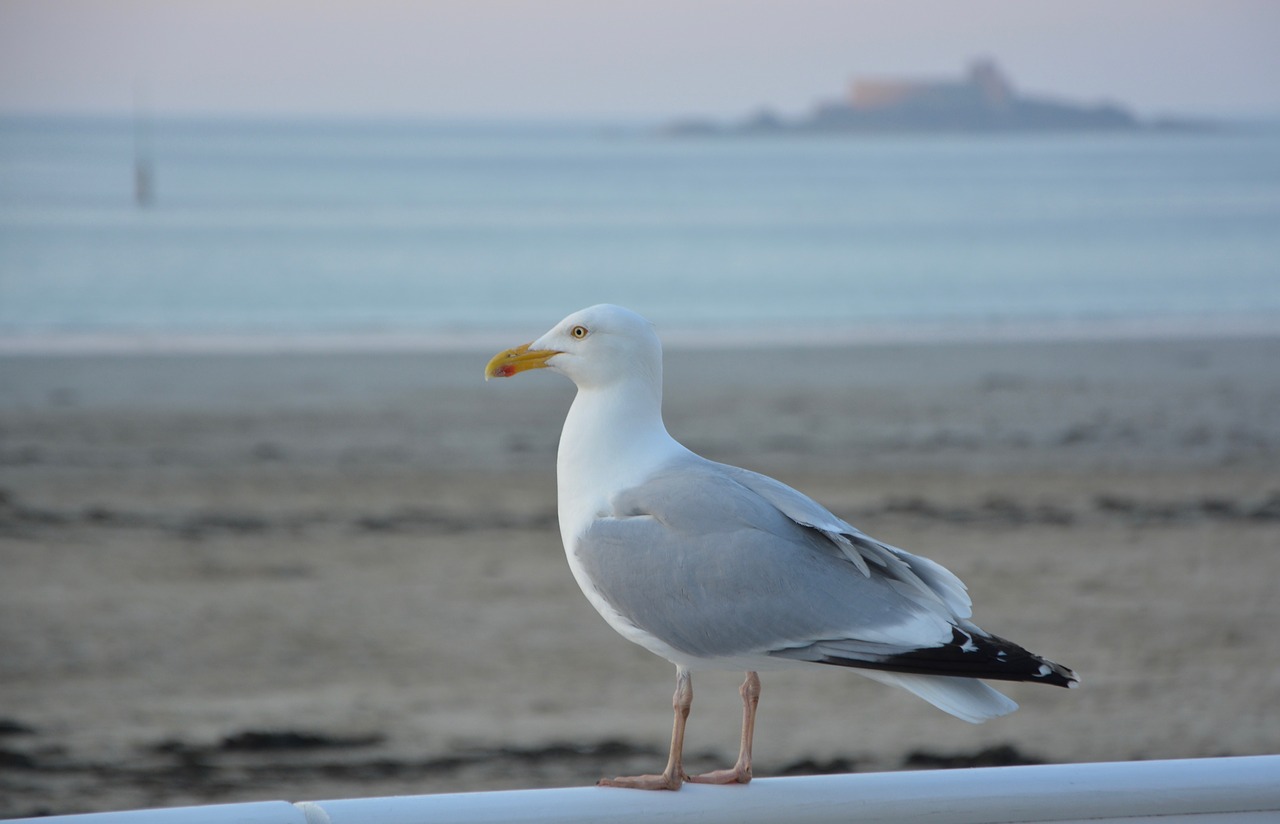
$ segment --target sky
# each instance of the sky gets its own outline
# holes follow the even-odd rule
[[[1280,0],[653,0],[110,0],[0,0],[0,113],[128,113],[138,97],[155,114],[481,118],[656,118],[698,115],[740,117],[765,107],[793,116],[840,95],[853,76],[939,77],[956,76],[973,57],[996,58],[1019,90],[1087,102],[1118,101],[1145,115],[1280,115]]]

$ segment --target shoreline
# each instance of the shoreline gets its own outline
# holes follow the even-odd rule
[[[815,324],[764,319],[755,324],[684,323],[658,324],[667,351],[706,351],[764,346],[803,349],[811,348],[909,344],[1148,341],[1204,340],[1280,337],[1280,318],[1268,313],[1176,317],[1000,320],[822,321]],[[75,356],[79,355],[324,354],[358,353],[383,354],[432,352],[481,353],[510,345],[513,336],[534,336],[544,331],[514,321],[500,328],[445,328],[429,331],[345,331],[280,333],[244,332],[191,333],[162,331],[74,332],[0,332],[0,357]]]

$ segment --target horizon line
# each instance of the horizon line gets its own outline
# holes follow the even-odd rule
[[[138,116],[164,120],[301,122],[310,121],[340,122],[469,123],[624,124],[662,124],[689,118],[720,117],[741,118],[742,114],[717,115],[713,113],[569,112],[433,112],[398,110],[374,111],[363,110],[207,109],[182,109],[147,107],[141,110],[121,106],[37,108],[0,106],[0,119],[131,119]],[[1243,123],[1280,120],[1280,108],[1272,109],[1207,111],[1190,109],[1141,111],[1138,116],[1147,121],[1190,118]],[[762,103],[751,112],[771,111],[780,114],[782,110]]]

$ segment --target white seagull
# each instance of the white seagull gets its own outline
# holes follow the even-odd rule
[[[975,724],[1013,711],[1017,704],[978,679],[1027,681],[1071,687],[1079,682],[1071,670],[984,631],[970,621],[971,603],[963,583],[941,565],[871,538],[803,494],[767,476],[702,458],[670,437],[661,416],[662,350],[651,323],[628,309],[600,304],[570,315],[536,341],[497,354],[485,368],[486,379],[546,368],[572,379],[578,389],[562,430],[557,462],[559,524],[569,565],[586,598],[618,633],[676,665],[675,717],[668,762],[662,774],[603,779],[603,786],[677,790],[683,783],[746,783],[751,779],[752,737],[760,689],[759,670],[822,664],[847,667],[873,680],[903,688],[956,717]],[[689,777],[682,767],[683,734],[692,699],[692,670],[745,670],[740,754],[733,768]]]

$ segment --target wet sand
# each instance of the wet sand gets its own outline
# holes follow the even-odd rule
[[[477,354],[11,356],[0,359],[0,816],[280,798],[292,800],[592,783],[600,775],[660,767],[668,736],[673,667],[615,636],[579,594],[564,562],[555,523],[554,450],[573,387],[548,373],[483,384]],[[798,487],[877,537],[942,562],[969,583],[979,624],[1078,670],[1080,690],[1008,685],[1021,711],[978,727],[955,720],[910,696],[833,668],[765,674],[756,750],[758,775],[969,764],[1177,758],[1280,751],[1280,450],[1280,338],[1221,340],[932,344],[669,352],[666,413],[673,434],[704,455],[770,473]],[[736,750],[739,673],[698,673],[688,744],[693,769],[727,765]]]

